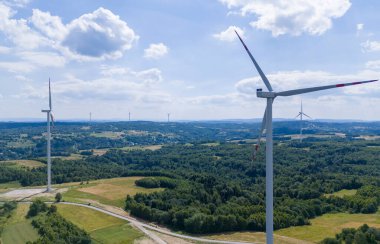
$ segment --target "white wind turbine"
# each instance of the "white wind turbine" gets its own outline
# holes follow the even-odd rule
[[[302,101],[301,99],[301,110],[297,116],[296,115],[295,119],[299,117],[300,117],[300,142],[302,142],[303,130],[303,116],[305,116],[311,119],[312,119],[312,118],[303,112],[303,108]]]
[[[52,112],[52,105],[51,94],[50,77],[49,80],[49,108],[41,111],[47,114],[47,192],[51,192],[51,132],[50,127],[51,129],[51,123],[54,123],[54,120]]]
[[[272,123],[272,104],[274,100],[277,96],[289,96],[301,94],[323,90],[342,87],[367,83],[376,81],[378,80],[372,80],[349,83],[331,85],[307,88],[291,90],[279,92],[274,92],[269,81],[263,72],[247,47],[237,32],[235,31],[239,39],[243,45],[254,65],[264,83],[268,90],[267,92],[257,89],[257,97],[267,99],[267,104],[263,119],[260,133],[256,147],[256,152],[258,149],[261,137],[266,129],[266,236],[267,244],[273,244],[273,146]]]

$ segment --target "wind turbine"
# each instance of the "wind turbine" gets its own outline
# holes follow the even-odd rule
[[[50,127],[51,129],[51,122],[53,125],[54,121],[54,118],[52,112],[52,107],[51,92],[50,77],[49,80],[49,108],[41,111],[47,114],[47,190],[45,191],[50,192],[51,192],[51,132]]]
[[[167,116],[167,122],[170,122],[170,113],[168,113]]]
[[[305,116],[311,119],[312,119],[312,118],[303,112],[303,108],[302,101],[301,99],[301,110],[297,116],[296,115],[295,119],[299,117],[300,117],[300,142],[302,142],[302,137],[303,135],[302,136],[303,126],[302,128],[303,124],[303,116]]]
[[[261,130],[258,139],[258,143],[256,146],[256,151],[258,150],[261,137],[266,129],[266,244],[273,244],[273,145],[272,122],[272,105],[275,98],[279,96],[290,96],[312,92],[329,89],[374,82],[378,80],[372,80],[347,83],[323,86],[299,89],[277,92],[273,91],[272,87],[269,81],[254,58],[242,39],[239,35],[235,29],[235,32],[244,47],[255,67],[268,90],[269,91],[264,91],[261,89],[257,89],[257,97],[267,99],[267,104],[262,123]]]
[[[131,113],[129,111],[129,122],[131,119]]]

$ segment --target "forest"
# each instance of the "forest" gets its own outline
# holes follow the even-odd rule
[[[136,185],[151,188],[162,187],[166,190],[148,194],[137,194],[133,196],[126,196],[125,207],[132,215],[176,229],[199,234],[241,230],[263,231],[265,227],[265,166],[263,149],[259,152],[257,160],[252,160],[253,143],[245,140],[254,135],[254,125],[247,123],[158,123],[147,122],[139,125],[124,123],[100,123],[83,130],[84,124],[63,125],[60,132],[67,141],[60,146],[53,144],[53,151],[68,148],[85,150],[82,158],[74,159],[54,158],[52,166],[52,183],[77,182],[96,179],[132,176],[146,176],[147,178],[136,181]],[[372,213],[377,211],[380,201],[380,173],[379,140],[366,140],[359,138],[362,130],[374,132],[366,135],[377,135],[378,124],[354,124],[346,123],[342,126],[329,123],[320,123],[314,133],[320,133],[324,130],[347,133],[346,137],[318,138],[308,138],[301,142],[289,139],[288,133],[298,130],[297,125],[286,122],[277,122],[275,126],[276,136],[274,146],[274,163],[275,229],[309,224],[311,219],[326,213],[342,212],[357,213]],[[46,184],[46,167],[30,169],[11,167],[0,167],[0,182],[18,181],[24,186]],[[120,146],[149,144],[156,146],[158,142],[165,145],[156,150],[123,150]],[[343,189],[358,189],[354,196],[338,197],[326,195]],[[34,124],[20,129],[31,138],[37,136],[41,128]],[[109,140],[113,142],[104,147],[109,149],[104,155],[89,153],[97,145]],[[92,133],[104,133],[104,131],[125,132],[111,138],[92,136]],[[31,153],[40,161],[44,162],[43,158],[38,158],[39,153]],[[127,131],[134,131],[133,137],[129,137]],[[16,128],[5,128],[9,133]],[[21,154],[16,157],[25,158],[25,154]],[[45,143],[41,136],[41,145]],[[140,137],[139,141],[131,138]]]

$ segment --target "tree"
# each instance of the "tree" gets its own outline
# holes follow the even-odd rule
[[[62,195],[59,191],[55,196],[55,198],[56,202],[60,202],[62,199]]]

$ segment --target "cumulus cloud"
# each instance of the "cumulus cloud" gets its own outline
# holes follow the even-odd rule
[[[27,73],[33,71],[35,68],[35,66],[27,62],[0,62],[0,69],[2,69],[12,73]]]
[[[229,26],[227,29],[219,33],[213,35],[213,37],[221,41],[232,42],[235,40],[236,40],[237,36],[236,37],[235,30],[236,30],[243,39],[244,37],[244,30],[236,26]]]
[[[49,47],[67,58],[80,60],[84,61],[89,60],[112,59],[118,58],[122,56],[124,52],[132,47],[133,43],[137,41],[139,37],[135,33],[119,16],[104,8],[100,8],[91,13],[85,14],[73,20],[69,24],[64,24],[59,16],[54,16],[48,12],[44,12],[34,8],[32,16],[28,19],[18,19],[14,18],[16,11],[6,4],[0,3],[0,31],[21,50],[36,50],[41,47]]]
[[[65,58],[55,53],[51,52],[43,52],[23,51],[25,52],[20,52],[16,54],[23,60],[40,67],[60,67],[64,66],[66,61]]]
[[[2,0],[3,3],[10,6],[15,7],[24,7],[32,1],[30,0]]]
[[[114,14],[109,10],[102,8],[100,8],[92,13],[82,15],[82,16],[74,20],[66,26],[67,30],[67,34],[62,41],[62,46],[66,48],[73,54],[76,55],[93,58],[117,58],[121,57],[124,51],[130,49],[135,41],[139,38],[131,28],[118,16]]]
[[[148,48],[144,50],[144,57],[150,59],[157,59],[164,56],[168,53],[169,49],[168,48],[165,44],[161,43],[157,43],[159,44],[150,44],[150,46]]]
[[[41,46],[46,45],[50,42],[38,33],[30,28],[26,19],[14,19],[13,16],[17,13],[8,6],[0,2],[0,30],[6,37],[8,39],[14,43],[18,47],[24,49],[35,49]]]
[[[306,33],[312,35],[320,35],[322,34],[332,27],[332,20],[343,16],[351,6],[350,0],[300,0],[296,1],[292,0],[219,0],[231,10],[237,12],[242,16],[253,15],[257,16],[257,20],[251,21],[250,24],[254,28],[271,31],[273,36],[278,36],[286,34],[299,35]]]
[[[368,52],[373,52],[380,51],[380,41],[371,41],[367,40],[367,41],[362,43],[361,45],[363,49],[363,51]]]
[[[364,26],[364,24],[360,23],[359,24],[358,23],[356,27],[358,31],[363,30]]]

